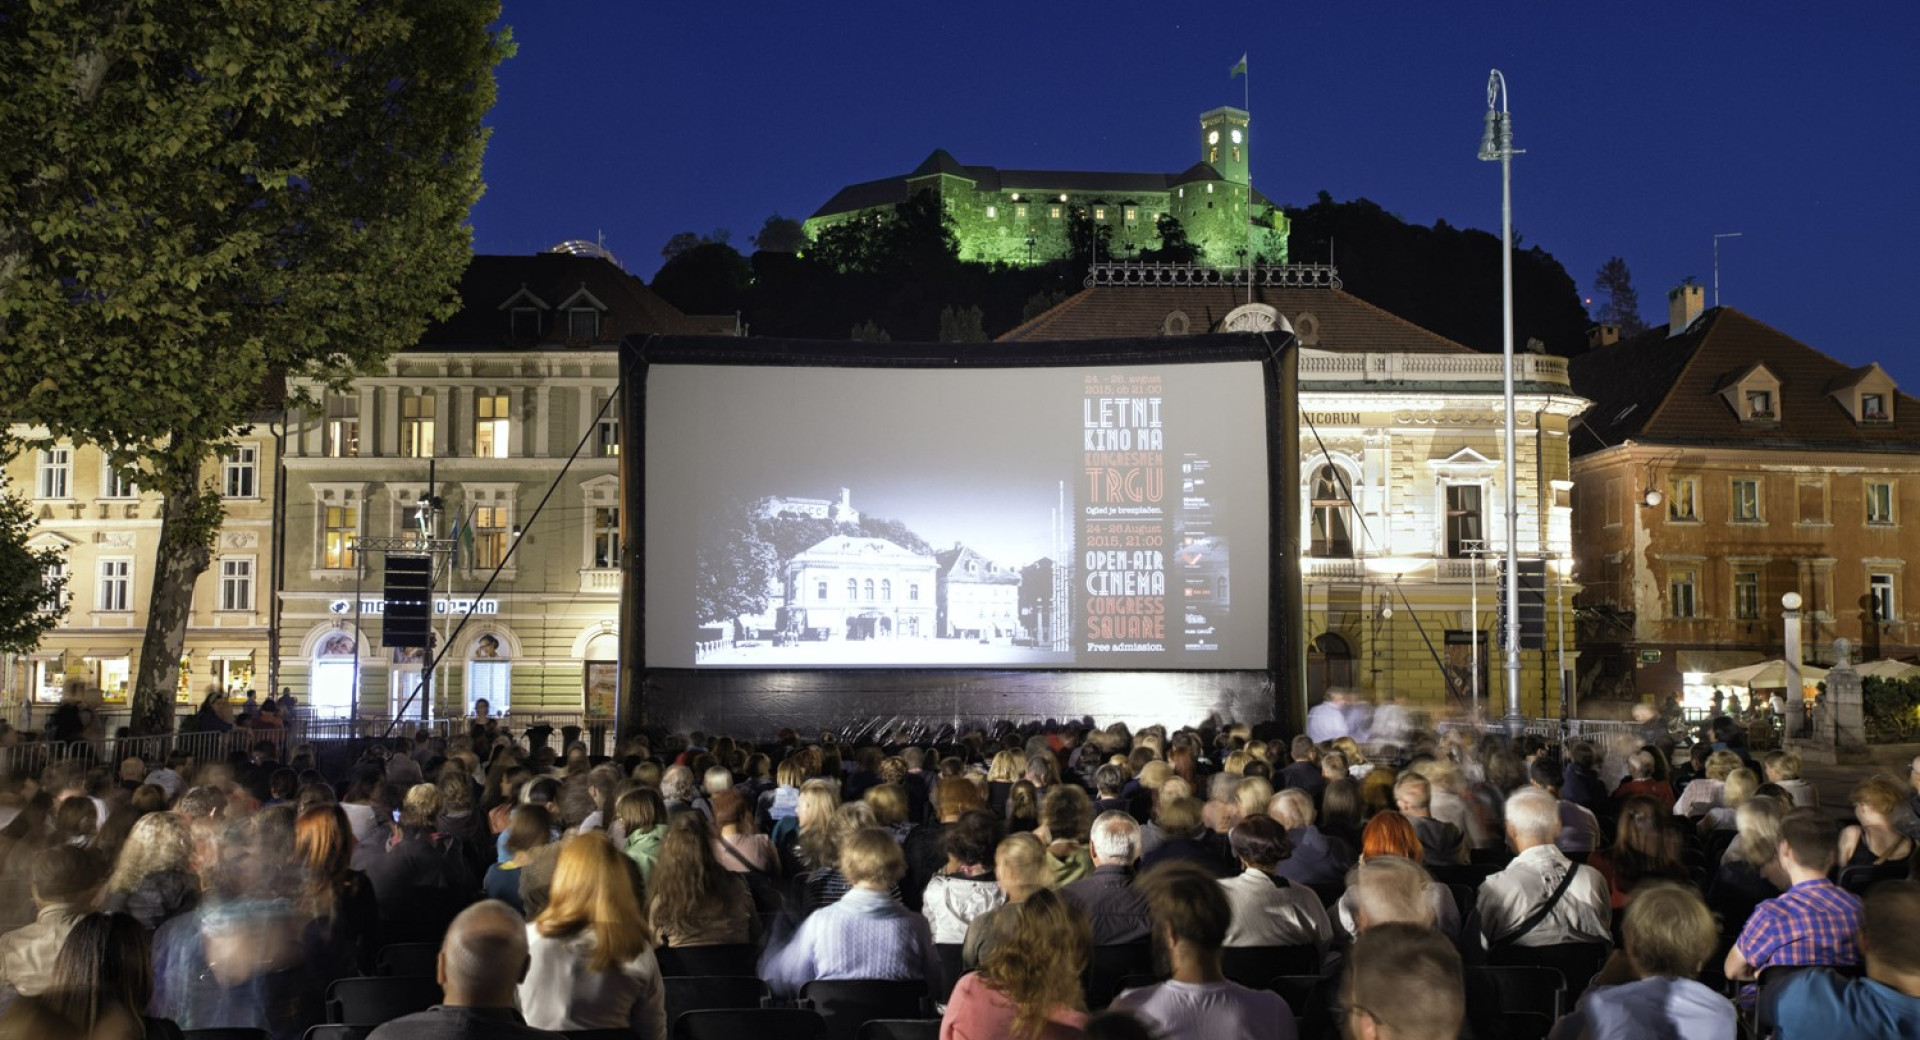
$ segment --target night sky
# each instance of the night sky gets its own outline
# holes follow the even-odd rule
[[[804,219],[843,184],[907,172],[938,146],[965,163],[1021,168],[1177,172],[1199,159],[1198,114],[1244,97],[1228,68],[1248,53],[1254,185],[1284,205],[1366,197],[1413,223],[1499,229],[1499,165],[1476,161],[1489,67],[1502,69],[1513,93],[1515,222],[1522,243],[1551,251],[1589,295],[1595,270],[1611,254],[1628,260],[1648,323],[1666,322],[1665,291],[1689,275],[1713,289],[1712,235],[1741,232],[1720,246],[1721,299],[1852,365],[1879,360],[1908,393],[1920,393],[1920,358],[1903,312],[1919,279],[1920,81],[1910,51],[1920,36],[1920,4],[1654,3],[1650,2],[1101,4],[665,3],[506,0],[519,53],[502,67],[485,173],[489,188],[473,214],[477,251],[530,254],[568,238],[603,239],[631,272],[650,279],[672,233],[727,228],[741,250],[771,212]]]

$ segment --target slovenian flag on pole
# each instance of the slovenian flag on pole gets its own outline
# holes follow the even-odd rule
[[[1247,54],[1245,52],[1241,58],[1230,70],[1230,79],[1239,76],[1246,75],[1248,71],[1247,62]]]

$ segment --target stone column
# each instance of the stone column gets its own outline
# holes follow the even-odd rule
[[[1822,727],[1821,738],[1831,739],[1836,747],[1865,747],[1863,680],[1848,660],[1850,647],[1845,639],[1835,641],[1836,664],[1827,675],[1825,699],[1827,704],[1826,718],[1832,722]]]

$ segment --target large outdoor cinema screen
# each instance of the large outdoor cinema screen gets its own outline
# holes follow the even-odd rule
[[[982,362],[854,343],[874,356],[792,353],[741,362],[717,348],[647,357],[635,414],[643,415],[641,546],[644,662],[648,669],[1268,670],[1270,666],[1270,417],[1273,366],[1242,349],[1198,356],[1161,349]]]

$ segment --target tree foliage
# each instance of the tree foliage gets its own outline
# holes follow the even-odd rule
[[[1632,284],[1631,273],[1624,259],[1616,256],[1608,259],[1596,272],[1595,281],[1597,293],[1604,298],[1596,317],[1599,322],[1616,326],[1622,338],[1632,337],[1646,331],[1646,325],[1640,314],[1637,293]]]
[[[761,230],[753,238],[753,243],[757,250],[785,253],[798,253],[806,247],[806,237],[802,223],[798,220],[775,213],[766,218]]]
[[[1140,257],[1141,261],[1179,264],[1192,263],[1198,256],[1198,250],[1191,241],[1180,220],[1169,214],[1161,214],[1155,221],[1160,244],[1156,248],[1142,251]]]
[[[983,326],[983,312],[976,304],[962,307],[952,306],[943,309],[940,315],[939,342],[964,343],[987,342],[989,338]]]
[[[776,577],[777,551],[760,532],[755,505],[742,501],[729,504],[703,528],[703,538],[697,553],[693,594],[697,620],[702,623],[731,622],[742,616],[762,613],[769,607],[769,589]]]
[[[340,383],[417,339],[429,321],[452,312],[455,282],[471,255],[466,216],[480,190],[481,118],[494,99],[493,68],[510,49],[493,3],[441,0],[174,3],[169,0],[41,0],[7,5],[0,32],[0,327],[10,358],[0,369],[0,400],[56,437],[94,443],[163,500],[161,542],[135,698],[136,728],[166,728],[193,590],[222,515],[217,495],[201,485],[203,463],[272,404],[282,376]]]
[[[49,572],[63,561],[60,553],[53,549],[31,549],[27,543],[33,532],[34,520],[30,508],[0,480],[0,653],[23,654],[34,650],[43,634],[57,625],[65,613],[65,578],[48,581]]]
[[[651,287],[662,298],[686,314],[710,315],[735,313],[744,306],[753,278],[752,264],[731,246],[722,241],[702,241],[677,253],[657,272]]]

